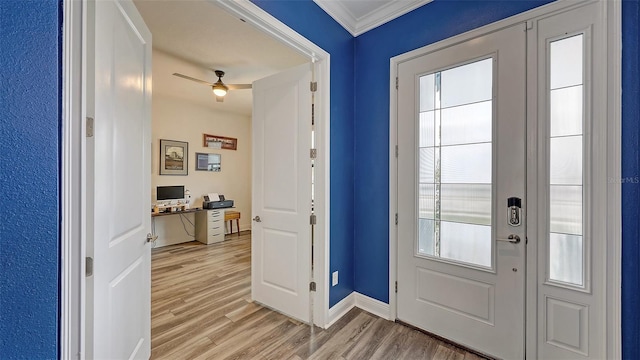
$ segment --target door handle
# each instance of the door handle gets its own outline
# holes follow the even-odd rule
[[[503,239],[499,238],[495,239],[498,241],[509,242],[513,244],[517,244],[521,242],[521,238],[517,235],[513,234],[510,234],[507,239]]]
[[[261,222],[261,218],[259,216],[255,216],[253,219],[253,221],[257,222]]]
[[[156,241],[158,237],[157,235],[153,235],[150,233],[148,233],[146,237],[146,241],[149,242],[154,242]]]

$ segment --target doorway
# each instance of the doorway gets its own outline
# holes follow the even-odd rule
[[[264,167],[271,171],[279,170],[276,175],[280,176],[280,181],[274,181],[274,177],[266,178],[272,183],[266,184],[263,179],[262,179],[257,176],[258,172],[256,170],[255,163],[252,171],[251,166],[247,166],[247,170],[244,175],[233,179],[231,185],[236,185],[240,183],[249,184],[253,183],[253,189],[250,185],[246,187],[253,192],[253,199],[252,204],[253,209],[242,211],[242,218],[245,219],[245,224],[252,224],[253,230],[265,228],[268,226],[273,229],[273,224],[268,224],[271,220],[269,216],[262,211],[261,213],[259,204],[256,199],[272,198],[278,189],[274,189],[273,187],[283,183],[287,180],[282,178],[283,174],[291,175],[291,172],[284,172],[285,168],[288,164],[282,162],[278,163],[278,156],[270,156],[263,159],[258,157],[264,155],[259,149],[261,144],[257,144],[256,139],[260,137],[256,135],[256,131],[262,123],[260,116],[266,112],[263,110],[269,110],[273,104],[277,103],[273,101],[269,101],[267,107],[254,113],[253,119],[248,119],[249,123],[253,122],[253,126],[249,126],[248,134],[245,138],[239,139],[239,144],[237,151],[231,151],[219,150],[216,152],[222,152],[223,159],[222,163],[222,172],[219,174],[210,174],[198,172],[197,171],[192,175],[202,178],[203,176],[207,177],[206,181],[210,187],[214,181],[226,172],[228,173],[230,168],[235,165],[235,160],[232,156],[241,151],[240,146],[244,147],[244,151],[249,153],[253,152],[253,160],[257,163],[267,163],[271,166]],[[216,27],[231,23],[224,29],[232,34],[235,33],[240,33],[240,37],[243,41],[234,40],[234,37],[225,37],[224,41],[236,44],[240,44],[253,41],[249,38],[252,36],[251,32],[254,32],[253,36],[260,39],[266,36],[256,29],[247,30],[247,28],[251,28],[251,25],[245,23],[243,17],[230,16],[222,9],[218,5],[205,2],[200,2],[196,4],[192,4],[191,8],[198,6],[212,8],[210,7],[216,8],[216,16],[207,16],[202,14],[198,15],[208,18],[215,18],[216,22],[211,24],[204,22],[208,26]],[[181,14],[184,9],[190,17],[195,16],[199,13],[205,12],[206,9],[194,10],[195,9],[187,10],[191,7],[185,7],[189,4],[181,4],[174,8],[168,19],[162,18],[166,21],[159,21],[153,18],[153,15],[160,16],[153,11],[158,11],[157,3],[153,5],[149,4],[143,3],[139,5],[145,5],[147,11],[149,7],[153,10],[149,10],[152,23],[156,25],[160,22],[162,26],[166,26],[170,18],[180,19],[186,16]],[[248,93],[248,91],[231,91],[226,97],[225,103],[218,103],[210,96],[211,91],[200,84],[189,82],[187,84],[197,90],[201,90],[207,96],[205,100],[215,106],[222,108],[229,106],[231,106],[234,99],[243,94],[241,93]],[[162,71],[158,71],[156,76],[154,74],[154,98],[159,92],[155,92],[155,84],[162,82],[165,84],[172,80],[176,82],[175,86],[183,85],[177,82],[185,82],[181,79],[173,77],[170,74],[174,72],[183,72],[188,75],[197,76],[190,72],[188,73],[181,69],[169,69],[165,66]],[[275,53],[280,54],[280,56],[288,58],[288,62],[292,62],[299,58],[303,57],[307,61],[313,60],[317,61],[319,58],[309,58],[307,54],[300,54],[300,49],[290,49],[287,45],[279,44],[283,49],[271,50]],[[273,141],[277,141],[279,145],[286,144],[288,140],[308,140],[311,136],[299,136],[295,138],[288,137],[288,136],[283,139],[277,140],[279,138],[277,129],[266,128],[271,131],[265,145],[273,145]],[[310,277],[306,276],[299,276],[300,284],[296,284],[296,290],[300,290],[302,288],[306,290],[304,299],[306,299],[306,306],[309,307],[308,295]],[[308,216],[312,206],[307,206],[305,210],[302,206],[299,210],[301,215],[306,210],[306,219],[297,218],[295,222],[290,222],[290,224],[297,224],[299,228],[301,223],[309,233],[309,229]],[[161,98],[158,111],[154,111],[154,121],[156,116],[163,117],[165,113],[172,113],[166,109],[166,104],[170,104],[165,98]],[[285,313],[291,314],[288,308],[279,307],[272,303],[269,302],[273,300],[273,296],[268,300],[262,300],[257,298],[254,293],[254,299],[279,310]],[[213,47],[217,52],[213,58],[217,61],[223,61],[217,59],[224,59],[232,56],[225,57],[225,53],[221,51],[224,45],[225,44],[221,44],[217,47]],[[281,252],[277,252],[268,257],[269,259],[273,258],[279,264],[289,264],[296,263],[282,258],[282,256],[278,257],[272,255],[275,255],[281,254]],[[196,151],[204,151],[197,149],[201,146],[198,142],[196,136],[202,136],[202,130],[197,134],[193,135],[192,144]],[[300,311],[296,312],[296,318],[302,319],[307,321],[311,318],[309,315],[309,309],[306,309],[304,317],[300,315]],[[159,34],[167,35],[160,30],[157,36],[154,32],[154,42],[156,39],[161,46],[165,40]],[[270,38],[268,43],[264,38],[261,43],[261,48],[266,49],[271,42],[275,42]],[[307,162],[312,161],[308,158],[309,148],[308,143],[306,152],[301,151],[297,151],[298,156],[305,156],[302,154],[307,154]],[[308,79],[307,83],[304,88],[307,92],[306,96],[310,99],[312,95],[310,91],[308,82],[312,79]],[[274,76],[276,79],[283,78],[287,70],[281,71],[278,69],[278,75]],[[301,196],[305,194],[296,194],[297,197],[301,199],[306,199],[309,203],[311,200],[311,196]],[[215,115],[210,119],[203,119],[199,123],[213,122],[217,120]],[[159,58],[157,62],[154,61],[154,65],[160,63],[160,65],[164,65],[161,61],[165,63],[168,61],[158,55]],[[305,251],[305,247],[300,246],[300,252],[310,257],[310,251]],[[253,92],[255,101],[258,81],[259,82],[263,80],[254,81],[254,88]],[[203,191],[195,191],[191,187],[191,191],[194,197],[198,197]],[[286,274],[300,274],[304,273],[297,268],[296,271],[287,271]],[[181,32],[180,26],[173,26],[171,32]],[[296,166],[293,170],[304,172],[304,167],[300,166]],[[301,190],[309,190],[311,186],[307,185],[308,186],[297,186]],[[174,128],[171,132],[173,134],[177,134],[181,132],[181,129]],[[270,267],[265,266],[258,267],[261,271],[266,272]],[[267,68],[273,68],[273,64],[267,62],[263,66]],[[169,179],[168,177],[159,177],[163,180],[167,180],[175,181],[175,177]],[[242,202],[238,201],[237,197],[231,197],[236,199],[236,206],[242,206]],[[261,234],[254,231],[252,238],[256,238]],[[310,118],[311,107],[310,104],[307,108],[308,116]],[[280,123],[274,125],[282,125],[282,119],[287,118],[280,115]],[[178,224],[179,225],[174,227],[181,231],[182,231],[182,224]],[[226,125],[220,125],[216,123],[216,128],[222,128]],[[293,179],[303,180],[303,176],[298,176]],[[280,196],[276,198],[281,200],[287,198],[285,196]],[[188,42],[192,40],[192,38],[187,37],[184,42]],[[298,261],[298,265],[305,267],[302,261]],[[237,121],[237,118],[232,118],[230,122],[232,123]],[[308,240],[305,235],[300,241],[306,241]],[[234,48],[228,53],[231,54],[238,49]],[[284,98],[285,97],[280,97],[278,100],[282,103]],[[255,58],[254,56],[248,55],[244,56],[248,58]],[[262,217],[262,221],[251,220]],[[262,257],[254,256],[253,260],[259,259]],[[233,76],[231,71],[228,71],[227,78],[229,75]],[[207,47],[212,47],[212,44],[206,43]],[[172,86],[165,86],[161,89],[170,88]],[[243,30],[230,30],[230,28],[236,29],[240,28]],[[180,127],[188,125],[174,124]],[[286,131],[280,130],[280,136]],[[191,119],[190,122],[194,122],[198,119]],[[263,193],[269,196],[258,196]],[[168,7],[168,2],[162,5]],[[211,132],[211,133],[220,135],[218,132]],[[255,250],[261,248],[255,247],[251,248]],[[272,277],[271,282],[277,282]],[[257,48],[258,46],[254,44],[253,49]],[[286,54],[290,54],[293,53],[293,55],[285,56]],[[154,142],[156,137],[159,137],[154,134]],[[207,53],[203,49],[198,50]],[[158,176],[154,176],[154,180],[158,178]],[[195,71],[198,69],[191,69],[191,71]],[[209,153],[213,150],[207,149]],[[292,185],[303,185],[296,183]],[[225,193],[228,198],[230,194]],[[151,25],[152,33],[154,28]],[[192,177],[191,172],[188,177]],[[293,181],[287,181],[287,183],[291,183]],[[312,66],[308,65],[309,70]],[[251,69],[246,71],[250,73]],[[154,107],[157,105],[154,101]],[[309,264],[310,260],[305,262]],[[143,16],[147,14],[143,12]],[[188,23],[192,23],[191,19]],[[195,98],[191,100],[195,102]],[[254,108],[256,103],[254,100]],[[188,115],[184,111],[183,114]],[[300,126],[301,131],[304,130]],[[203,131],[208,133],[211,131]],[[191,150],[192,154],[195,150]],[[294,259],[298,259],[297,255]],[[272,69],[271,73],[275,72]],[[221,135],[226,135],[223,132]],[[257,270],[252,273],[257,273]],[[234,66],[230,64],[227,66]],[[244,200],[251,200],[250,198]],[[300,97],[302,99],[302,93]],[[251,134],[253,131],[253,137]],[[268,242],[269,244],[274,242]],[[289,252],[287,255],[291,255]],[[174,61],[173,63],[178,63]],[[285,195],[289,194],[281,194]]]
[[[614,240],[605,241],[606,223],[616,225],[616,218],[607,214],[607,156],[616,157],[607,150],[607,129],[615,124],[607,121],[607,107],[614,97],[607,97],[607,69],[617,60],[607,56],[607,9],[604,3],[590,2],[582,4],[534,11],[489,26],[392,59],[397,83],[396,115],[392,114],[392,136],[397,133],[396,169],[391,166],[392,200],[397,199],[397,215],[391,241],[397,238],[397,251],[390,260],[397,269],[395,302],[398,319],[488,355],[503,358],[605,358],[619,341],[606,335],[611,310],[604,299],[611,298],[606,283],[615,280],[615,272],[608,272],[607,254],[618,246]]]
[[[315,267],[317,271],[313,278],[319,285],[316,290],[313,311],[315,324],[324,326],[328,305],[328,287],[324,270],[328,263],[326,248],[328,241],[325,237],[328,232],[328,159],[329,143],[328,139],[329,121],[329,87],[322,85],[325,80],[328,85],[329,73],[329,54],[290,29],[281,29],[282,24],[273,21],[267,13],[250,3],[220,5],[230,12],[292,47],[313,61],[317,69],[316,76],[319,86],[316,95],[316,120],[323,125],[316,128],[316,139],[318,158],[316,162],[316,185],[315,210],[319,214],[316,229]],[[102,350],[110,348],[114,337],[123,338],[129,333],[126,328],[119,328],[108,321],[110,315],[126,318],[135,306],[126,297],[131,294],[140,292],[129,291],[119,293],[124,297],[117,303],[130,305],[117,308],[128,310],[118,314],[108,313],[113,307],[102,312],[93,307],[93,291],[98,287],[107,284],[94,282],[90,288],[85,281],[84,265],[85,259],[94,256],[94,248],[90,242],[93,238],[95,222],[100,222],[100,218],[94,218],[94,202],[88,201],[81,210],[82,218],[76,225],[81,228],[86,237],[80,237],[77,244],[71,237],[63,237],[63,245],[79,249],[78,255],[68,259],[64,265],[65,269],[71,269],[77,282],[73,282],[63,288],[65,301],[77,298],[81,306],[71,311],[65,311],[62,315],[66,324],[70,324],[62,334],[64,353],[92,353],[97,356],[109,357],[109,352],[94,353],[94,341],[99,341]],[[74,42],[66,49],[71,55],[69,59],[71,63],[68,81],[78,88],[77,97],[93,96],[84,92],[83,83],[86,79],[79,76],[81,65],[85,63],[83,56],[83,44]],[[87,12],[89,19],[82,16],[68,16],[74,21],[70,28],[77,29],[90,42],[91,31],[87,31],[82,25],[84,20],[88,24],[93,24],[92,14],[94,3],[88,1]],[[129,10],[136,9],[131,1],[123,1],[113,5],[114,12],[118,12],[119,20],[132,14],[138,24],[139,16]],[[65,145],[80,149],[92,157],[90,140],[80,137],[65,139]],[[86,162],[78,160],[67,165],[85,181]],[[73,197],[93,199],[94,193],[91,186],[74,189]],[[132,353],[146,347],[145,341],[136,343],[134,347],[129,347],[130,338],[127,342],[118,342],[123,347],[128,347],[121,352]],[[148,190],[142,190],[144,201],[140,203],[141,215],[149,214],[150,204]],[[139,248],[141,257],[148,256],[151,244],[144,245],[151,236],[134,240],[144,244]],[[149,287],[149,277],[140,275],[136,280],[141,280],[129,288],[144,289]],[[67,120],[78,131],[73,132],[85,134],[85,126],[89,126],[90,122]],[[149,301],[136,302],[135,307],[141,310],[135,312],[143,317],[148,313]],[[74,2],[70,7],[69,14],[82,14],[86,3]],[[150,142],[136,139],[137,143],[144,151],[144,163],[149,164],[150,157],[148,152],[151,146],[141,146]],[[134,81],[124,81],[117,84],[134,89],[139,89],[141,84]],[[110,335],[103,337],[94,337],[90,330],[85,333],[85,326]],[[82,116],[92,115],[92,110],[82,106],[81,111]],[[77,348],[70,349],[66,344],[71,344],[71,339],[78,339]],[[146,53],[142,58],[150,66],[151,56]],[[106,201],[114,201],[118,199],[109,198],[101,205],[106,208],[111,208]],[[140,228],[150,232],[150,225],[142,223]],[[103,124],[110,124],[106,116],[101,118]],[[150,169],[150,166],[137,166],[138,170]],[[145,37],[144,46],[150,48],[150,42]],[[138,118],[141,124],[147,120],[147,116]],[[149,82],[143,81],[144,88],[148,90]],[[140,332],[145,339],[149,338],[144,330]],[[150,67],[145,67],[145,77],[149,72]],[[86,179],[91,182],[94,177],[87,175]],[[77,322],[70,323],[72,318],[79,318]],[[136,32],[130,32],[131,36],[136,39]],[[108,143],[106,149],[105,153],[109,153]],[[118,24],[126,26],[126,21]],[[124,198],[117,201],[130,201]],[[108,263],[99,261],[102,266]],[[141,187],[150,190],[150,186]],[[103,266],[102,271],[109,267]],[[148,321],[147,317],[141,323]]]

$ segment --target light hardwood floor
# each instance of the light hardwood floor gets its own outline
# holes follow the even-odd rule
[[[380,318],[356,308],[351,311],[327,330],[308,326],[250,301],[250,232],[243,232],[240,236],[228,234],[225,242],[208,246],[197,242],[192,242],[154,249],[152,255],[152,359],[461,359],[480,359],[479,357],[404,326]]]

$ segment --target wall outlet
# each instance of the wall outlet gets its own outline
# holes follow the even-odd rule
[[[332,273],[332,286],[336,286],[338,283],[338,271],[336,271]]]

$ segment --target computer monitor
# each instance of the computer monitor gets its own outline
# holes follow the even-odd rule
[[[157,186],[157,197],[156,197],[158,201],[169,200],[184,199],[185,196],[184,191],[184,186]]]

